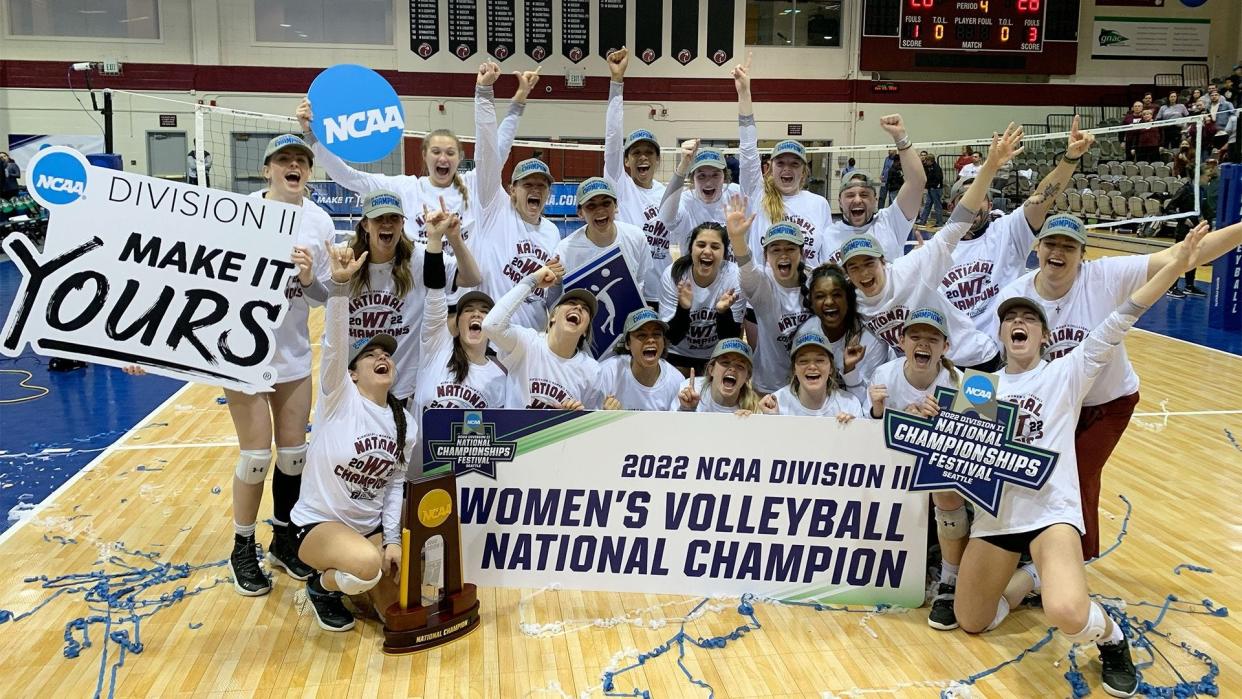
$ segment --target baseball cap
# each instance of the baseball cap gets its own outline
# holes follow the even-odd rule
[[[399,196],[393,192],[386,190],[377,190],[367,194],[363,199],[362,208],[364,218],[374,218],[391,213],[404,216],[404,210]]]
[[[840,183],[838,189],[838,195],[848,189],[857,186],[862,186],[867,187],[873,190],[878,190],[880,184],[873,179],[869,173],[861,170],[854,170],[847,174]]]
[[[467,292],[461,295],[456,301],[454,305],[458,310],[462,308],[466,305],[473,302],[481,302],[485,304],[490,308],[495,305],[494,300],[487,294],[476,289]]]
[[[659,144],[653,133],[645,129],[641,129],[631,132],[626,138],[624,144],[624,152],[628,153],[629,149],[638,144],[644,142],[650,143],[659,153]]]
[[[753,364],[753,356],[750,346],[743,340],[736,338],[728,338],[718,342],[713,350],[710,358],[714,359],[726,354],[737,354],[742,356],[749,362]]]
[[[547,165],[539,159],[531,158],[522,161],[517,164],[511,174],[511,183],[515,183],[524,178],[533,175],[543,175],[551,185],[554,180]]]
[[[1088,241],[1085,227],[1082,220],[1072,214],[1058,214],[1046,219],[1043,227],[1035,239],[1038,240],[1057,235],[1069,237],[1083,245],[1087,245]]]
[[[774,147],[771,155],[772,159],[784,154],[792,154],[798,157],[805,162],[807,162],[807,157],[805,148],[800,142],[793,140],[784,140],[779,142]]]
[[[802,231],[797,227],[787,223],[779,223],[770,227],[764,235],[761,244],[765,249],[769,244],[780,241],[787,241],[799,246],[804,245],[805,240]]]
[[[883,257],[883,252],[881,246],[873,236],[867,235],[851,237],[840,249],[841,257],[841,264],[843,265],[851,258],[862,255],[879,258]]]
[[[348,366],[353,366],[357,358],[371,347],[379,347],[392,356],[395,352],[397,348],[397,342],[392,335],[385,333],[381,333],[369,338],[361,338],[353,342],[350,347]]]
[[[669,325],[660,318],[658,314],[650,308],[645,306],[630,313],[627,317],[624,325],[623,334],[626,335],[637,330],[645,324],[654,322],[659,324],[666,331]]]
[[[594,198],[601,196],[607,196],[611,197],[615,200],[618,198],[616,192],[608,181],[600,177],[591,177],[581,183],[577,189],[576,200],[577,206],[581,207],[585,203]]]
[[[813,331],[805,331],[797,335],[792,342],[789,356],[794,357],[802,349],[807,347],[816,346],[822,348],[831,355],[832,351],[829,342],[825,336],[820,333]]]
[[[1042,324],[1047,327],[1048,323],[1046,315],[1041,304],[1031,298],[1022,296],[1015,296],[1005,300],[998,305],[997,312],[998,317],[1003,321],[1006,314],[1011,308],[1020,307],[1029,308],[1035,312],[1040,319]]]
[[[727,169],[727,163],[724,157],[720,151],[713,149],[702,149],[694,157],[690,170],[691,174],[700,167],[713,167],[721,169]]]
[[[948,330],[947,321],[943,313],[936,309],[930,308],[919,308],[912,312],[904,322],[902,327],[904,331],[915,325],[926,325],[936,329],[947,338],[949,334]]]
[[[292,149],[301,150],[313,164],[314,160],[314,152],[306,142],[298,136],[293,134],[283,134],[275,137],[269,141],[264,153],[263,163],[267,164],[271,157],[279,151],[286,149]]]
[[[562,294],[557,300],[553,307],[557,307],[571,300],[577,299],[583,301],[587,306],[593,319],[597,312],[597,301],[595,295],[584,289],[572,289]]]

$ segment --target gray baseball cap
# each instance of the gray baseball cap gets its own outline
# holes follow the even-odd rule
[[[353,342],[350,347],[348,366],[352,367],[358,357],[372,347],[379,347],[384,350],[390,357],[394,354],[397,348],[397,342],[392,335],[385,333],[380,333],[369,338],[361,338]]]

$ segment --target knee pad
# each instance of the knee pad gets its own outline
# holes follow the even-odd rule
[[[1002,595],[999,599],[996,615],[993,620],[984,630],[986,632],[993,630],[1000,625],[1010,612],[1010,605],[1006,598]]]
[[[1090,604],[1090,609],[1086,625],[1076,633],[1068,633],[1062,630],[1065,636],[1074,643],[1081,644],[1093,643],[1099,640],[1105,635],[1107,628],[1107,617],[1102,607],[1093,600]]]
[[[947,540],[957,540],[965,538],[969,535],[970,527],[965,505],[956,509],[947,511],[935,508],[936,529],[939,536]]]
[[[241,450],[235,470],[235,476],[244,483],[253,485],[264,483],[272,458],[272,450]]]
[[[276,467],[282,473],[289,476],[299,476],[302,472],[304,467],[308,445],[305,443],[298,447],[281,447],[276,450]]]
[[[364,593],[375,587],[381,579],[382,571],[377,571],[373,579],[367,580],[361,579],[347,572],[338,569],[334,571],[335,581],[337,586],[340,591],[347,595],[359,595]]]

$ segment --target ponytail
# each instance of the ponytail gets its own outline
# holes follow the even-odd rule
[[[762,207],[770,225],[775,225],[785,219],[785,208],[782,194],[777,187],[774,178],[770,173],[763,177],[764,191],[762,202]],[[805,186],[811,170],[804,160],[802,168],[802,179],[801,186]]]
[[[392,411],[397,433],[396,438],[397,445],[396,452],[397,462],[404,465],[406,463],[405,454],[405,443],[407,431],[407,424],[404,406],[402,401],[398,399],[390,392],[387,395],[387,405]]]
[[[454,383],[461,384],[464,382],[468,375],[470,367],[470,360],[462,343],[459,336],[452,337],[452,350],[450,358],[446,366],[452,374]]]
[[[947,369],[951,379],[956,383],[959,381],[959,375],[956,367],[947,357],[942,355],[940,362],[943,367]]]
[[[462,202],[461,210],[463,214],[467,211],[469,202],[469,192],[460,173],[454,173],[453,180],[453,185],[460,195]]]

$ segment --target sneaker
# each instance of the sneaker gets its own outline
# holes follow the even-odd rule
[[[336,632],[341,632],[353,629],[356,620],[342,602],[342,592],[334,592],[323,590],[319,584],[319,576],[315,575],[307,583],[306,588],[309,599],[314,610],[318,625],[324,630]]]
[[[1102,667],[1102,685],[1106,693],[1115,697],[1130,697],[1136,693],[1139,681],[1138,673],[1132,661],[1129,644],[1124,641],[1108,644],[1096,644],[1099,650]]]
[[[273,524],[273,538],[267,554],[267,560],[273,568],[282,568],[291,578],[301,581],[307,581],[315,570],[300,560],[297,555],[297,543],[294,538],[292,528],[288,525],[281,525]]]
[[[271,588],[270,580],[260,567],[256,543],[253,536],[245,537],[235,534],[234,546],[229,562],[235,589],[241,595],[251,597],[261,596],[267,594]]]
[[[1206,297],[1207,293],[1195,285],[1190,285],[1184,291],[1185,295],[1189,296],[1202,297]]]
[[[1173,287],[1166,292],[1167,296],[1177,299],[1184,299],[1187,294],[1177,287]]]
[[[939,630],[952,630],[958,628],[958,623],[956,619],[954,609],[955,585],[939,583],[928,618],[928,625]]]

